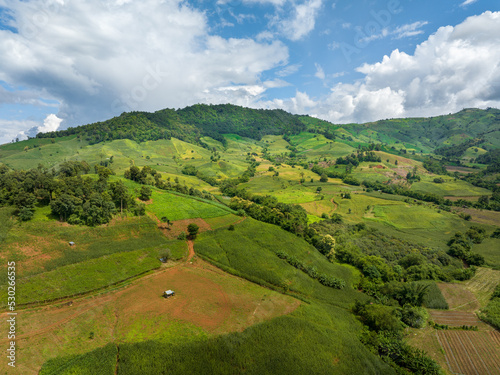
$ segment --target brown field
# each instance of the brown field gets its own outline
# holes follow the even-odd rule
[[[481,328],[487,330],[492,328],[484,323],[480,321],[478,317],[474,313],[470,312],[457,311],[441,310],[429,310],[430,315],[432,319],[435,323],[458,327],[463,325],[470,326],[477,326]]]
[[[456,330],[447,331],[446,330],[435,332],[446,356],[446,360],[449,370],[454,374],[475,375],[492,374],[500,374],[500,346],[498,342],[500,339],[500,332],[497,331],[489,332],[460,331]]]
[[[445,167],[447,171],[448,172],[452,172],[450,173],[457,172],[467,174],[477,172],[478,170],[473,168],[454,166],[447,166]]]
[[[34,309],[19,311],[17,327],[17,374],[37,374],[42,364],[49,359],[62,355],[82,354],[111,342],[137,342],[150,339],[158,339],[171,342],[233,331],[241,331],[251,325],[291,312],[299,306],[299,301],[287,296],[266,289],[226,273],[207,263],[195,258],[194,264],[184,263],[149,275],[119,290],[100,295]],[[162,297],[162,291],[172,288],[177,294],[167,299]],[[0,373],[7,371],[6,360],[0,364]],[[6,322],[6,313],[0,315],[0,319]],[[6,339],[1,339],[2,345],[6,346]]]
[[[461,199],[469,201],[472,201],[477,202],[479,198],[479,196],[445,196],[442,198],[447,199],[448,199],[451,201],[457,201]]]
[[[478,310],[480,306],[478,301],[475,295],[471,291],[467,290],[464,284],[437,283],[437,284],[448,304],[450,310],[466,311],[471,312]]]
[[[186,219],[174,221],[169,225],[160,221],[153,213],[148,213],[149,216],[158,223],[158,227],[168,239],[173,239],[177,238],[184,231],[187,235],[187,226],[193,223],[199,226],[199,233],[212,230],[211,226],[203,219],[201,218]]]
[[[500,212],[494,211],[482,210],[470,208],[461,208],[456,211],[467,213],[471,215],[471,221],[473,222],[495,226],[500,225]]]

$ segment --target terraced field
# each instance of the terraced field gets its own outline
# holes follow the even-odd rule
[[[445,352],[446,359],[449,369],[453,374],[474,375],[480,375],[489,374],[491,375],[500,374],[500,332],[496,331],[486,332],[458,331],[457,330],[449,331],[436,331],[439,342]]]

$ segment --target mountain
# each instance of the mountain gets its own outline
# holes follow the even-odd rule
[[[475,139],[474,145],[487,149],[500,147],[500,110],[490,108],[485,110],[475,109],[465,109],[455,114],[426,118],[411,118],[383,120],[371,123],[338,125],[308,116],[294,115],[281,110],[263,110],[246,108],[227,104],[225,105],[196,105],[177,110],[165,109],[153,113],[141,112],[124,113],[110,120],[49,133],[39,133],[36,138],[51,138],[77,134],[92,144],[115,139],[131,139],[139,142],[148,140],[167,139],[173,137],[189,142],[199,142],[200,137],[207,136],[223,142],[222,134],[233,134],[258,140],[267,135],[287,135],[296,134],[307,130],[324,133],[329,138],[335,137],[340,140],[348,142],[369,143],[373,142],[426,153],[431,152],[441,147],[460,145]]]

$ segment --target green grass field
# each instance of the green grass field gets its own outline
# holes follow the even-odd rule
[[[16,301],[18,305],[44,302],[61,298],[74,296],[96,290],[122,281],[159,267],[161,263],[158,259],[159,249],[153,249],[149,250],[143,249],[134,251],[113,254],[61,267],[54,270],[33,276],[20,279],[17,284],[17,296]],[[3,285],[0,290],[0,295],[5,295],[7,289]],[[6,304],[2,302],[1,308],[5,308]]]
[[[213,202],[200,199],[194,199],[180,194],[176,194],[165,191],[156,190],[153,190],[152,198],[153,202],[147,205],[147,211],[154,213],[159,219],[165,216],[171,221],[194,218],[210,218],[224,216],[232,212],[231,210],[217,202]]]

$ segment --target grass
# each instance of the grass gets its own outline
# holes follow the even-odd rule
[[[147,205],[147,211],[154,213],[159,218],[166,216],[171,221],[194,218],[212,218],[226,215],[232,211],[225,206],[219,203],[200,199],[194,199],[181,194],[176,194],[164,191],[160,191],[154,188],[152,198],[153,202]]]
[[[35,303],[40,303],[65,297],[73,296],[96,290],[119,282],[159,267],[161,263],[158,259],[158,248],[148,250],[139,250],[109,255],[103,257],[61,267],[55,270],[19,280],[17,284],[17,305]],[[2,286],[2,295],[5,295],[6,288]],[[5,308],[5,302],[0,307]]]
[[[464,283],[466,288],[474,294],[482,307],[486,306],[491,297],[496,286],[500,284],[500,271],[490,269],[481,267],[477,270],[475,275],[469,280]]]
[[[482,255],[485,259],[486,265],[496,270],[500,270],[500,251],[498,250],[500,247],[500,239],[496,238],[487,238],[480,244],[475,244],[473,247],[473,251]]]
[[[431,193],[440,196],[453,196],[455,197],[466,196],[464,197],[473,196],[491,195],[491,191],[486,189],[474,186],[467,182],[457,179],[451,177],[441,176],[446,182],[438,184],[431,181],[437,176],[425,176],[424,174],[422,181],[412,184],[411,190],[426,193]]]
[[[263,285],[271,285],[275,287],[285,287],[298,295],[308,296],[344,307],[349,307],[354,298],[365,298],[362,294],[356,292],[351,288],[359,281],[359,272],[351,267],[331,263],[313,247],[295,236],[273,225],[262,223],[249,218],[235,227],[235,231],[217,231],[201,234],[195,243],[195,251],[213,262],[238,275]],[[276,251],[283,251],[292,256],[296,257],[303,265],[316,267],[319,273],[323,273],[345,280],[348,286],[342,290],[336,290],[323,286],[316,280],[312,279],[303,272],[291,266],[284,260],[277,257]]]

